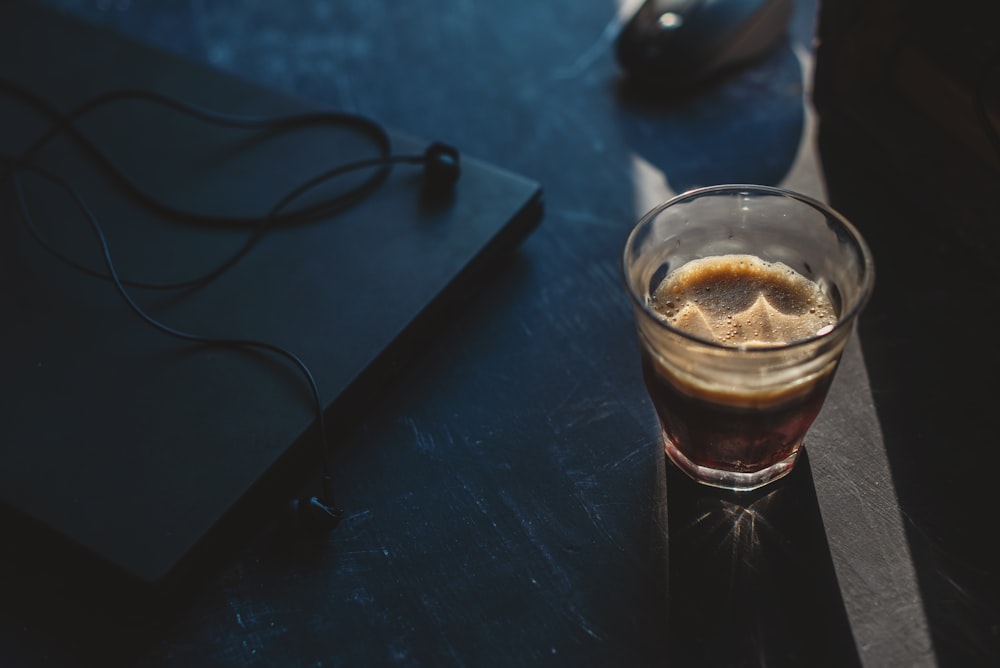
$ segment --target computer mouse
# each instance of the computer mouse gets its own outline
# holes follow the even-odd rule
[[[616,40],[616,57],[627,78],[643,83],[669,87],[687,88],[705,81],[722,72],[748,63],[764,55],[777,46],[785,36],[794,7],[794,0],[647,0],[624,25]]]

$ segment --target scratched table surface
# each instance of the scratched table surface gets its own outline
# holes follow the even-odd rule
[[[621,87],[612,39],[636,3],[615,0],[484,3],[467,0],[314,0],[284,3],[267,0],[48,0],[44,3],[180,55],[324,106],[362,113],[408,135],[450,142],[464,152],[540,181],[545,191],[545,216],[538,230],[383,393],[337,450],[338,499],[348,514],[338,530],[316,541],[294,540],[268,521],[180,605],[143,624],[86,600],[0,599],[0,666],[311,666],[998,665],[1000,583],[992,504],[997,454],[989,417],[995,396],[974,380],[981,373],[996,374],[998,355],[972,336],[988,334],[988,319],[969,323],[966,344],[956,345],[924,313],[928,304],[953,325],[966,305],[998,306],[980,240],[954,225],[922,228],[935,200],[896,188],[876,164],[856,160],[848,130],[829,142],[810,102],[818,6],[809,0],[798,2],[786,44],[753,66],[680,98],[644,95]],[[838,390],[858,419],[820,418],[817,430],[867,447],[810,451],[777,490],[741,498],[695,488],[664,461],[654,416],[642,386],[630,309],[620,282],[619,256],[629,228],[653,204],[689,187],[721,182],[753,182],[790,187],[835,202],[869,235],[879,265],[879,285],[843,371],[854,389]]]

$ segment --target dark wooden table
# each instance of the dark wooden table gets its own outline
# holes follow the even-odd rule
[[[611,46],[626,11],[610,0],[531,2],[213,1],[45,0],[49,4],[152,44],[325,106],[363,113],[407,134],[450,142],[466,153],[538,180],[545,187],[545,220],[514,257],[384,392],[338,451],[337,483],[348,516],[336,531],[316,542],[291,541],[269,522],[177,608],[151,624],[134,624],[83,599],[38,605],[0,600],[0,665],[315,666],[996,665],[1000,658],[1000,582],[993,510],[998,447],[991,419],[999,355],[988,337],[992,315],[966,319],[964,308],[977,303],[990,315],[1000,303],[984,249],[992,241],[970,222],[996,213],[995,204],[970,212],[959,196],[912,189],[850,125],[826,131],[810,104],[817,5],[799,1],[788,43],[762,62],[705,89],[671,100],[623,91]],[[665,464],[654,417],[642,386],[630,312],[619,274],[620,251],[632,223],[653,204],[685,188],[724,181],[783,185],[832,201],[857,223],[874,247],[880,283],[847,361],[837,397],[846,410],[821,416],[816,437],[843,443],[843,448],[809,449],[794,474],[774,490],[739,498],[697,488]],[[940,213],[962,209],[954,221],[940,221]]]

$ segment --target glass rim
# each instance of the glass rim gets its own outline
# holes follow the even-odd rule
[[[752,184],[733,183],[712,185],[694,188],[677,194],[655,206],[640,217],[629,232],[621,259],[621,268],[624,280],[632,301],[659,327],[692,342],[722,351],[738,351],[742,353],[765,353],[783,351],[813,344],[826,339],[850,326],[866,305],[873,291],[875,274],[874,259],[866,241],[857,228],[845,217],[829,205],[813,197],[781,187]],[[838,316],[836,323],[825,333],[781,344],[758,346],[733,346],[702,338],[667,323],[652,310],[642,295],[638,294],[630,278],[628,259],[635,237],[644,224],[664,210],[684,200],[707,194],[747,190],[794,199],[816,209],[837,221],[848,233],[859,249],[863,263],[863,274],[860,290],[860,298],[844,313]]]

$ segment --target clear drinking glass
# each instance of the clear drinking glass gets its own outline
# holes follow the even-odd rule
[[[874,267],[870,250],[858,231],[842,216],[814,198],[778,188],[740,184],[705,187],[686,192],[658,206],[641,218],[629,235],[623,257],[624,278],[633,303],[644,380],[661,424],[666,454],[681,470],[700,483],[735,490],[753,490],[790,473],[807,431],[823,405],[842,352],[873,289]],[[672,284],[660,287],[669,275]]]

